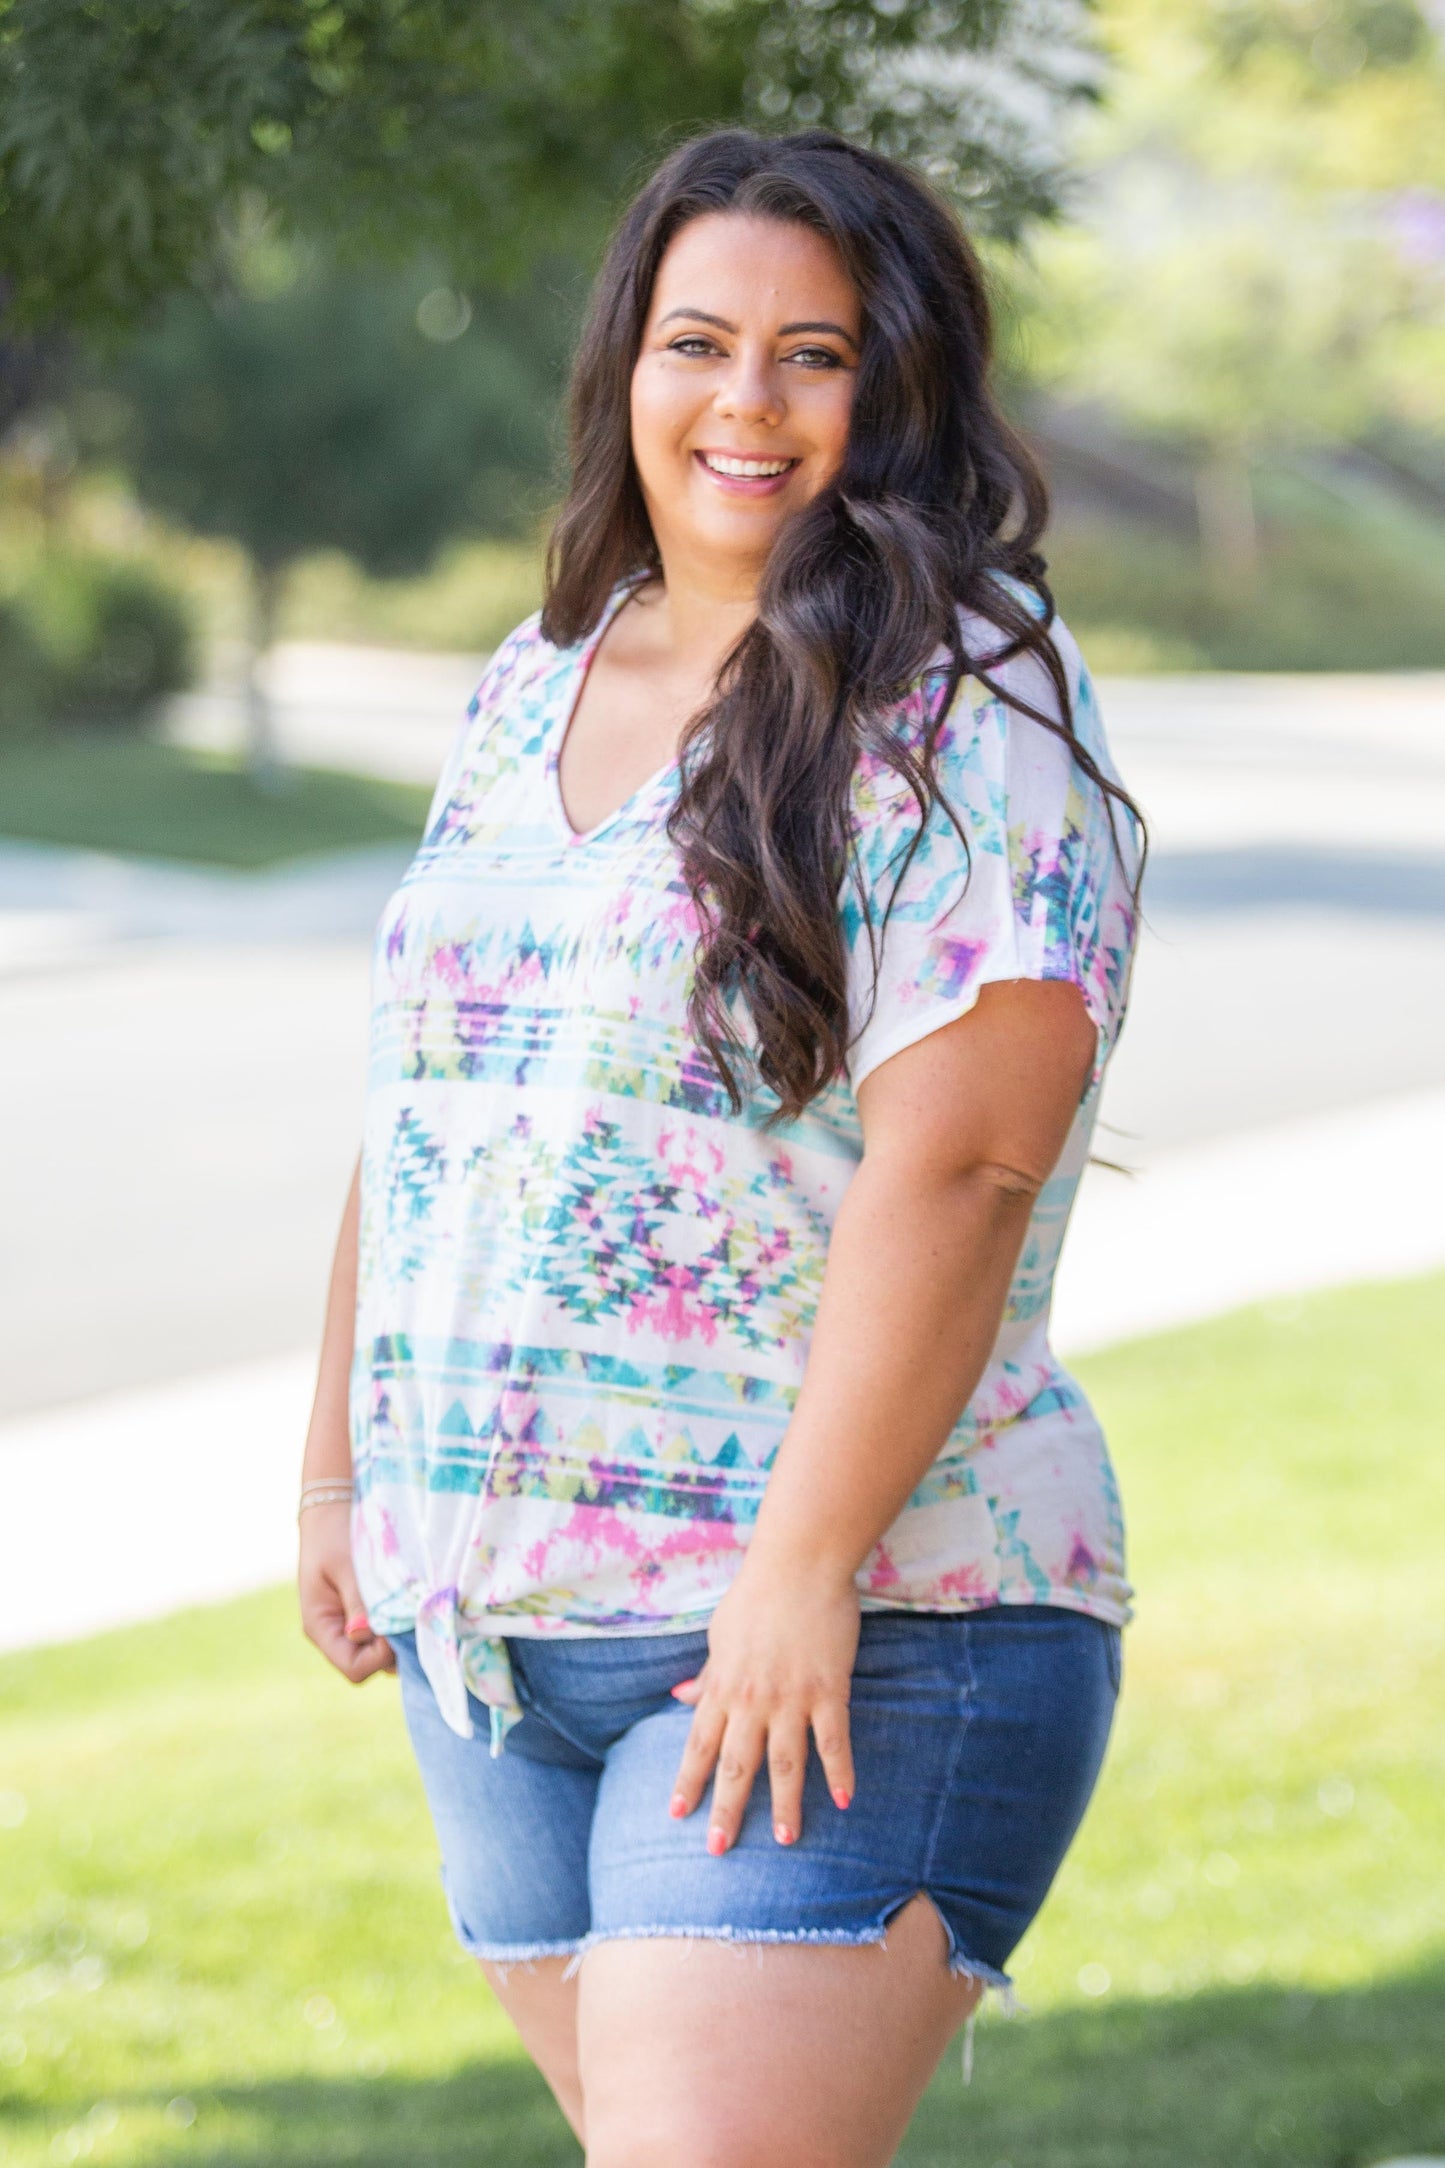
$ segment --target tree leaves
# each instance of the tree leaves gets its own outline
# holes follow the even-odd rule
[[[0,0],[0,269],[12,327],[62,321],[91,328],[129,324],[178,287],[217,291],[231,275],[226,232],[246,200],[260,201],[285,229],[318,233],[355,254],[436,252],[465,285],[513,282],[538,251],[590,260],[625,195],[667,143],[706,124],[837,125],[860,139],[923,162],[969,204],[975,225],[1008,235],[1056,205],[1059,175],[1053,138],[1058,109],[1089,90],[1084,0],[511,0],[506,8],[456,0],[37,0]]]
[[[199,296],[176,296],[156,329],[133,342],[109,377],[126,406],[117,450],[145,499],[198,532],[233,537],[264,567],[279,570],[310,551],[339,548],[378,577],[423,571],[441,543],[460,532],[517,533],[538,516],[552,469],[552,410],[562,372],[567,320],[544,287],[489,298],[476,311],[454,312],[439,339],[428,327],[443,301],[458,302],[427,264],[382,278],[316,264],[283,291],[230,297],[217,307]]]

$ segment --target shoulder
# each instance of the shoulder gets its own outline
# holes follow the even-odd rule
[[[541,741],[546,704],[538,689],[549,659],[555,661],[559,652],[541,637],[539,611],[521,622],[493,650],[467,706],[450,754],[439,778],[426,833],[429,841],[436,841],[444,830],[458,825],[457,806],[473,803],[533,746]]]
[[[488,658],[480,680],[468,706],[468,715],[472,718],[530,677],[549,658],[559,653],[541,634],[539,609],[533,612],[504,637]]]
[[[1041,596],[1021,581],[999,577],[997,585],[1040,629],[1037,644],[1019,646],[984,610],[959,610],[960,633],[969,665],[962,687],[960,722],[981,712],[1010,737],[1014,751],[1029,747],[1038,755],[1068,762],[1073,756],[1053,725],[1071,731],[1093,757],[1107,756],[1091,680],[1078,643],[1064,619],[1056,611],[1048,621]]]
[[[530,713],[546,705],[549,695],[570,682],[569,674],[579,655],[591,645],[625,599],[635,590],[636,581],[621,581],[609,595],[595,623],[575,641],[562,646],[547,638],[542,629],[543,610],[534,611],[507,635],[489,659],[469,711],[474,717],[484,708],[525,706]]]
[[[887,777],[896,773],[889,755],[895,750],[916,758],[929,748],[940,775],[963,785],[969,776],[1000,778],[1003,769],[1037,762],[1064,771],[1073,757],[1061,731],[1071,723],[1090,752],[1095,753],[1094,731],[1080,728],[1082,712],[1097,713],[1079,647],[1061,618],[1054,616],[1037,647],[1010,648],[1015,644],[1009,631],[982,609],[960,607],[957,614],[963,668],[954,683],[952,659],[943,644],[889,710],[883,714],[859,760],[859,785],[887,793]],[[1044,610],[1039,596],[1018,581],[1000,582],[1043,628]],[[1068,707],[1060,698],[1060,675]],[[1052,649],[1054,669],[1045,655]]]
[[[1089,675],[1075,638],[1057,616],[1044,627],[1044,606],[1032,591],[1012,582],[1013,591],[1045,631],[1039,643],[1011,653],[1012,635],[983,610],[959,610],[959,627],[964,666],[949,699],[952,665],[943,647],[875,728],[857,763],[853,801],[854,835],[864,867],[891,868],[908,852],[927,862],[994,858],[1004,865],[1022,858],[1032,865],[1119,852],[1132,865],[1137,853],[1129,822],[1089,770],[1117,782]],[[929,771],[938,796],[926,823],[908,771],[914,763]]]
[[[1097,797],[1099,817],[1105,818],[1104,794],[1086,772],[1091,765],[1113,783],[1118,783],[1092,678],[1073,632],[1057,613],[1047,620],[1042,599],[1022,582],[1000,579],[999,586],[1037,622],[1040,638],[1024,646],[984,608],[959,608],[958,623],[964,667],[949,701],[950,659],[941,647],[888,719],[905,743],[920,750],[930,737],[940,778],[966,790],[969,777],[987,781],[994,797],[1071,794],[1077,812]]]
[[[1068,626],[1056,612],[1048,621],[1041,596],[1019,580],[998,576],[996,588],[1039,627],[1036,643],[1020,644],[1014,632],[983,606],[958,608],[957,619],[965,666],[943,726],[949,742],[960,742],[984,729],[1007,732],[1016,724],[1031,726],[1018,733],[1025,740],[1038,735],[1058,740],[1048,724],[1068,726],[1089,698],[1088,675],[1079,646]],[[919,714],[935,714],[947,685],[948,659],[942,647],[905,698]],[[1038,715],[1047,719],[1040,730]]]

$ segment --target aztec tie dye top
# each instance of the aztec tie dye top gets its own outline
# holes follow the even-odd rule
[[[858,1575],[865,1605],[953,1611],[1002,1602],[1047,1602],[1122,1623],[1127,1615],[1120,1508],[1098,1422],[1047,1343],[1051,1279],[1092,1129],[1100,1076],[1122,1019],[1134,933],[1131,829],[1119,815],[1122,866],[1104,801],[1055,736],[968,679],[943,727],[939,775],[970,843],[937,811],[891,903],[874,1000],[868,930],[856,898],[844,903],[861,1028],[842,1076],[794,1124],[763,1126],[774,1100],[760,1084],[736,1115],[685,1017],[697,923],[666,827],[677,770],[663,770],[589,834],[571,831],[558,790],[558,752],[590,658],[623,590],[589,639],[560,651],[528,620],[493,656],[436,794],[424,839],[378,930],[362,1185],[359,1294],[352,1390],[356,1561],[370,1622],[381,1633],[412,1629],[446,1721],[469,1733],[467,1688],[491,1708],[494,1747],[517,1712],[505,1636],[678,1630],[703,1624],[736,1571],[802,1377],[834,1219],[863,1150],[855,1090],[876,1065],[969,1009],[985,982],[1025,978],[1076,982],[1099,1029],[1097,1064],[1060,1163],[1038,1199],[988,1368],[942,1453]],[[918,810],[890,770],[864,758],[854,784],[858,864],[875,923],[881,923]],[[1059,628],[1081,738],[1107,764],[1096,703],[1072,638]],[[1053,700],[1045,672],[1026,658],[994,675],[1040,707]],[[913,733],[946,684],[935,668],[898,708],[895,727]],[[998,643],[980,619],[964,625],[973,654]]]

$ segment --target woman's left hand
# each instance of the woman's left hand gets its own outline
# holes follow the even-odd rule
[[[811,1731],[835,1805],[847,1807],[855,1785],[849,1726],[849,1695],[860,1630],[859,1596],[851,1578],[810,1584],[805,1575],[779,1572],[750,1556],[712,1617],[707,1661],[700,1675],[675,1689],[676,1697],[695,1709],[671,1804],[674,1817],[691,1814],[714,1778],[707,1850],[721,1855],[735,1843],[755,1779],[766,1758],[775,1838],[789,1845],[801,1836],[803,1791]]]

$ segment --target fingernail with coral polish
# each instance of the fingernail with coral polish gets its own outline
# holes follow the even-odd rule
[[[832,1793],[834,1803],[838,1809],[845,1810],[849,1807],[852,1795],[841,1787],[835,1787]]]
[[[707,1850],[711,1856],[720,1856],[727,1850],[727,1840],[726,1833],[720,1828],[714,1827],[709,1830],[707,1840]]]
[[[791,1845],[794,1841],[794,1834],[787,1824],[779,1822],[774,1825],[774,1833],[776,1841],[783,1845]]]
[[[686,1815],[688,1810],[687,1801],[684,1795],[678,1793],[673,1795],[670,1804],[670,1813],[673,1818],[680,1818]]]
[[[345,1624],[345,1632],[350,1637],[354,1637],[369,1630],[369,1623],[365,1612],[360,1612],[348,1618]]]

